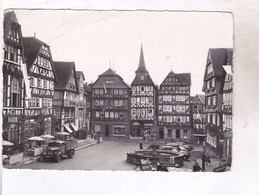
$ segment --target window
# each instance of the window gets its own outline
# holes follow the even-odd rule
[[[167,101],[171,102],[172,100],[172,96],[170,95],[163,95],[163,101]]]
[[[30,84],[31,86],[35,86],[35,81],[34,77],[31,77],[30,80]]]
[[[119,117],[119,116],[118,112],[114,112],[114,115],[117,120]]]
[[[96,118],[99,118],[100,114],[99,111],[96,111]]]
[[[176,101],[181,101],[181,96],[180,95],[176,95]]]
[[[103,95],[104,94],[104,90],[102,89],[100,89],[99,93],[100,91],[100,95]]]
[[[172,138],[172,129],[168,129],[168,138]]]
[[[101,125],[97,124],[95,124],[94,129],[95,132],[101,132]]]
[[[141,97],[141,103],[144,104],[145,104],[145,97]]]
[[[136,115],[136,109],[131,109],[131,114],[134,118]]]
[[[141,116],[144,117],[145,115],[145,109],[141,109]]]
[[[42,81],[39,77],[37,81],[37,86],[40,87],[42,87]]]
[[[123,89],[120,89],[119,91],[119,95],[123,95]]]
[[[113,128],[113,132],[114,136],[125,136],[125,126],[123,125],[114,125]]]
[[[109,112],[105,111],[105,118],[109,118]]]
[[[123,112],[119,112],[119,115],[120,119],[123,119]]]
[[[215,88],[215,78],[212,78],[211,83],[211,87],[214,88]]]
[[[116,88],[114,91],[114,95],[118,95],[118,90]]]
[[[100,93],[99,89],[95,89],[95,94],[97,95],[101,94]]]
[[[216,106],[216,96],[213,96],[213,100],[212,105]]]
[[[213,68],[211,62],[207,67],[207,74],[211,74],[209,73],[213,72]]]
[[[180,129],[176,129],[176,138],[180,138]]]
[[[59,109],[55,109],[54,111],[54,115],[55,117],[59,117],[60,115],[60,110]]]
[[[20,95],[20,88],[18,79],[14,78],[13,79],[11,83],[11,92],[10,97],[11,95],[10,100],[11,100],[10,102],[10,106],[13,107],[19,107],[21,106]]]
[[[183,138],[188,138],[187,132],[186,128],[183,133],[184,133],[183,136]]]
[[[136,104],[136,97],[131,97],[131,102],[132,104]]]
[[[141,79],[142,80],[144,80],[144,76],[142,74]]]
[[[149,104],[153,104],[153,98],[152,97],[148,97],[148,102]]]
[[[153,109],[148,109],[148,116],[151,117],[153,116]]]
[[[113,119],[114,117],[114,112],[110,112],[110,118]]]
[[[141,88],[141,91],[144,91],[144,86],[141,86],[140,90]]]
[[[207,84],[206,87],[208,89],[210,89],[210,80],[209,80],[205,83]]]
[[[119,100],[119,106],[121,106],[122,108],[123,104],[123,100]]]

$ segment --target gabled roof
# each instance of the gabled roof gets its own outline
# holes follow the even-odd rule
[[[195,105],[196,104],[205,104],[205,95],[197,94],[196,96],[192,96],[190,97],[191,103]]]
[[[4,18],[4,36],[6,37],[4,37],[6,40],[8,32],[10,30],[11,24],[15,23],[16,24],[20,26],[20,25],[17,19],[16,15],[14,11],[7,11],[6,13],[5,11]]]
[[[189,73],[175,73],[172,71],[169,72],[169,73],[161,84],[160,86],[162,85],[175,85],[171,83],[172,84],[169,84],[167,81],[166,83],[167,78],[174,77],[176,78],[178,82],[182,85],[191,85],[191,74]]]
[[[45,43],[35,37],[23,37],[23,41],[24,49],[25,59],[28,72],[29,72],[30,68],[34,62],[36,60],[42,46],[48,47],[49,51],[50,59],[50,65],[51,63],[53,73],[56,81],[57,81],[57,76],[55,70],[53,66],[53,62],[51,52],[49,46]]]
[[[54,89],[57,90],[65,90],[66,85],[69,80],[69,78],[72,72],[74,72],[74,76],[76,87],[77,92],[78,90],[78,85],[77,87],[75,68],[75,63],[73,62],[67,62],[55,61],[53,62],[57,77],[58,78],[58,82],[54,84]]]
[[[104,85],[107,88],[130,88],[130,86],[126,83],[125,83],[121,77],[110,68],[108,70],[103,73],[104,74],[99,75],[98,79],[91,85],[91,88],[104,88]],[[105,82],[107,81],[113,81],[111,82]]]
[[[98,76],[118,76],[118,74],[110,68],[109,69],[105,71],[105,72]]]
[[[23,37],[24,47],[25,54],[26,60],[27,69],[29,70],[31,66],[37,57],[41,48],[43,44],[42,42],[34,37]]]
[[[207,66],[209,62],[211,62],[213,70],[213,76],[222,76],[224,73],[223,65],[230,65],[232,64],[233,50],[232,48],[210,48],[208,52],[207,62],[204,77],[204,81],[208,79],[211,76],[207,75]]]
[[[180,82],[184,85],[191,85],[191,74],[189,73],[178,73],[180,74],[175,74],[179,82]]]

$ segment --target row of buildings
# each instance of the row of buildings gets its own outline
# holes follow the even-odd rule
[[[90,127],[90,88],[85,82],[85,78],[82,71],[76,71],[74,62],[59,62],[53,61],[50,48],[47,44],[34,37],[23,37],[20,24],[19,24],[15,14],[12,10],[11,12],[5,13],[4,19],[4,39],[3,82],[3,139],[13,142],[16,149],[23,147],[24,142],[28,137],[37,136],[44,134],[54,134],[59,131],[64,131],[65,128],[76,137],[86,137],[86,132]]]
[[[232,132],[232,49],[209,49],[204,76],[203,91],[205,95],[191,96],[191,73],[176,73],[171,70],[159,87],[155,85],[146,67],[142,47],[141,47],[139,63],[135,73],[135,77],[130,86],[111,68],[100,75],[94,83],[86,84],[83,72],[77,70],[74,62],[61,62],[53,61],[50,49],[48,45],[34,37],[22,37],[21,27],[18,22],[14,12],[6,12],[4,20],[4,36],[3,91],[3,138],[13,142],[18,148],[28,137],[47,133],[54,134],[60,131],[66,131],[78,137],[85,137],[89,129],[105,137],[111,136],[124,137],[142,137],[148,134],[161,139],[168,139],[176,141],[197,142],[201,143],[205,141],[208,148],[222,156],[231,156]]]

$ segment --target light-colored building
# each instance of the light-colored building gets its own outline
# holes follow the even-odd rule
[[[144,136],[144,131],[151,132],[155,125],[154,122],[157,121],[156,108],[157,104],[156,102],[157,92],[157,88],[151,78],[146,68],[144,59],[143,50],[141,46],[140,58],[138,68],[135,72],[136,74],[134,79],[131,85],[131,113],[130,117],[131,123],[131,130],[130,135],[133,137],[137,137]]]

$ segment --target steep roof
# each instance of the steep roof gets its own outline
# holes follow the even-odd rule
[[[92,84],[91,88],[104,88],[104,85],[107,88],[130,88],[130,86],[126,83],[125,83],[121,77],[110,68],[108,70],[103,73],[104,74],[99,75],[98,79]]]
[[[76,71],[76,79],[79,79],[82,74],[84,81],[85,79],[83,71]]]
[[[14,23],[20,26],[20,25],[17,19],[16,15],[14,11],[7,11],[6,13],[5,11],[4,18],[4,26],[5,34],[4,32],[5,38],[7,37],[7,33],[5,32],[9,31],[9,27],[11,27],[11,25],[9,24]]]
[[[75,74],[75,63],[73,62],[67,62],[55,61],[53,62],[56,73],[58,80],[58,81],[59,82],[55,83],[54,88],[55,90],[59,89],[64,90],[69,79],[70,74],[74,71]],[[76,88],[77,88],[76,76],[74,73],[75,78]]]
[[[191,74],[189,73],[177,73],[179,74],[175,74],[179,82],[180,82],[184,85],[191,85]]]
[[[232,48],[210,48],[208,52],[207,64],[209,63],[209,61],[211,62],[213,69],[213,76],[221,76],[224,74],[224,70],[222,66],[225,65],[230,65],[232,64],[233,50]],[[211,76],[207,75],[207,65],[206,66],[204,77],[204,81],[208,79]]]
[[[27,68],[29,71],[29,69],[37,57],[41,48],[43,44],[42,42],[34,37],[23,37],[24,46],[24,50],[26,61]]]
[[[29,72],[30,68],[34,62],[38,55],[42,46],[48,47],[49,51],[50,59],[50,65],[51,63],[53,73],[56,81],[57,81],[57,77],[56,72],[53,66],[53,62],[51,52],[49,47],[47,44],[40,40],[35,37],[23,37],[24,52],[26,64],[28,72]]]
[[[143,48],[141,44],[141,49],[139,63],[138,70],[137,68],[136,72],[148,72],[145,66],[144,56],[143,52]]]
[[[141,44],[141,49],[139,63],[138,69],[135,71],[136,75],[133,81],[132,81],[131,85],[150,85],[155,86],[155,85],[148,72],[145,65],[144,57],[143,52],[143,48]],[[141,79],[141,76],[144,76],[144,79]]]
[[[203,104],[205,105],[205,95],[199,94],[197,94],[196,97],[198,97]]]

